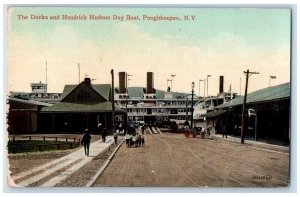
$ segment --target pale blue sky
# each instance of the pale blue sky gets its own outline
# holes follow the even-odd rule
[[[239,93],[239,83],[241,77],[244,84],[244,76],[242,71],[248,68],[262,73],[256,79],[261,80],[259,84],[250,84],[250,91],[266,87],[269,83],[268,76],[277,74],[277,79],[271,82],[277,84],[289,81],[290,67],[289,63],[290,37],[290,9],[282,9],[196,8],[138,8],[60,7],[32,8],[28,7],[14,8],[9,18],[8,42],[9,46],[8,69],[8,89],[19,91],[29,91],[29,83],[39,81],[45,81],[45,62],[48,61],[49,79],[49,90],[53,92],[61,92],[64,85],[78,82],[77,63],[81,64],[81,72],[86,73],[97,79],[97,83],[110,83],[109,69],[113,68],[117,71],[128,71],[134,75],[131,84],[138,86],[145,86],[146,71],[153,71],[155,75],[155,87],[166,90],[166,79],[170,77],[171,73],[177,75],[173,83],[174,91],[180,91],[189,92],[190,82],[205,78],[206,74],[211,74],[210,91],[212,95],[218,92],[218,75],[225,75],[225,91],[231,83],[234,90]],[[23,20],[18,20],[16,14],[29,15],[33,14],[38,15],[90,15],[139,15],[141,20],[136,22],[128,21],[103,21]],[[175,22],[163,21],[143,21],[142,15],[151,15],[178,16],[183,20]],[[184,15],[196,15],[196,21],[183,21]],[[29,78],[27,69],[34,71]],[[63,69],[70,77],[64,77]],[[21,78],[23,83],[18,82]]]

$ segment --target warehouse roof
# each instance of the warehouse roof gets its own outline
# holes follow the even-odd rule
[[[75,103],[61,102],[55,104],[49,107],[43,107],[41,110],[41,112],[111,112],[112,110],[112,103],[107,101],[108,102],[104,102],[91,105]],[[124,112],[117,106],[115,106],[115,112]]]
[[[250,93],[247,96],[247,104],[251,104],[265,102],[275,101],[279,100],[288,99],[290,98],[291,91],[290,90],[290,83],[285,83],[283,84],[266,88]],[[243,105],[244,96],[241,96],[231,101],[218,106],[215,108],[223,108],[232,107],[236,106]]]
[[[41,102],[33,100],[29,100],[16,98],[10,98],[7,100],[12,101],[28,104],[33,105],[43,106],[48,107],[53,105],[54,104],[44,103],[46,102]]]
[[[227,110],[220,109],[216,109],[212,111],[207,113],[208,114],[203,115],[206,117],[214,117],[219,116],[225,113],[226,111]]]
[[[102,96],[107,100],[110,100],[110,91],[111,87],[110,84],[94,84],[94,85],[92,84],[91,86],[96,92]],[[78,84],[76,85],[65,85],[61,98],[61,100],[62,100],[75,89],[78,85]]]

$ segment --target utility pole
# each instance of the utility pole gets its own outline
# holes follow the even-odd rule
[[[276,76],[269,76],[269,87],[271,87],[271,79],[276,79]]]
[[[80,63],[78,63],[78,71],[79,83],[80,85]]]
[[[241,95],[241,76],[240,78],[240,97]]]
[[[200,89],[201,90],[200,86],[201,88],[201,83],[200,82],[205,80],[199,79],[199,99],[200,97],[201,93]],[[204,88],[205,90],[205,87]],[[203,97],[204,99],[204,96]]]
[[[46,62],[46,85],[47,83],[47,60]]]
[[[191,110],[191,129],[193,129],[193,112],[194,108],[193,110],[193,104],[194,90],[194,86],[195,84],[193,80],[192,85],[192,97]]]
[[[206,79],[204,79],[204,97],[205,99],[205,95],[206,83]]]
[[[173,77],[177,76],[173,74],[171,74],[171,92],[173,92],[172,85]]]
[[[208,78],[212,76],[211,75],[207,75],[207,85],[206,83],[207,87],[207,98],[209,96],[208,91]]]
[[[47,88],[48,90],[47,77],[47,60],[46,63],[46,92],[48,91]]]
[[[244,144],[244,140],[245,126],[245,112],[247,99],[248,83],[249,76],[251,76],[251,74],[260,74],[257,72],[250,72],[249,69],[246,71],[244,71],[244,74],[246,74],[246,80],[245,91],[243,104],[242,113],[242,118],[241,133],[241,144]]]
[[[126,108],[126,126],[125,130],[127,135],[128,129],[128,99],[129,95],[128,90],[129,85],[128,84],[130,79],[127,77],[134,76],[126,73],[125,75],[126,77],[126,104],[125,102]]]
[[[112,131],[116,130],[115,129],[115,110],[114,95],[114,71],[115,70],[111,69],[112,81],[112,91],[111,95],[112,107]]]

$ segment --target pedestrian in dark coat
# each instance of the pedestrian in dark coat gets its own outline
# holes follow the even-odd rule
[[[116,144],[117,144],[118,136],[118,130],[116,130],[113,134],[114,139],[115,143]]]
[[[98,121],[97,127],[99,134],[102,134],[103,129],[103,125],[99,122]]]
[[[102,142],[105,143],[106,141],[107,132],[107,128],[104,128],[102,132]]]
[[[144,135],[145,128],[144,124],[141,129],[142,129],[142,135]]]
[[[143,134],[141,137],[141,146],[144,146],[145,144],[145,138]]]
[[[85,129],[85,132],[82,138],[81,144],[84,146],[84,151],[86,156],[89,156],[89,150],[91,138],[91,136],[88,129]]]
[[[225,135],[227,139],[227,129],[225,125],[222,127],[222,135],[223,133],[222,137],[223,139]]]

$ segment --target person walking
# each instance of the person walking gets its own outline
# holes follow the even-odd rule
[[[227,129],[225,125],[222,127],[222,135],[223,133],[222,137],[223,139],[225,135],[227,139]]]
[[[89,156],[89,150],[91,138],[91,136],[88,129],[85,129],[85,133],[83,135],[81,143],[84,147],[84,151],[86,156]]]
[[[145,138],[143,134],[141,137],[141,146],[143,147],[145,144]]]
[[[141,146],[141,135],[137,133],[136,138],[136,147],[139,146]]]
[[[125,136],[126,144],[127,147],[130,147],[130,143],[131,135],[127,132]]]
[[[107,132],[107,128],[104,128],[102,132],[102,142],[105,143],[106,141]]]
[[[103,126],[101,122],[98,122],[97,127],[99,134],[102,134],[103,128]]]
[[[113,134],[114,139],[115,143],[115,145],[117,145],[118,135],[118,129],[116,130],[115,131]]]
[[[142,130],[142,135],[144,135],[145,127],[143,124],[141,128]]]
[[[137,139],[138,138],[134,135],[133,135],[131,143],[131,146],[133,146],[137,147],[136,143]]]

